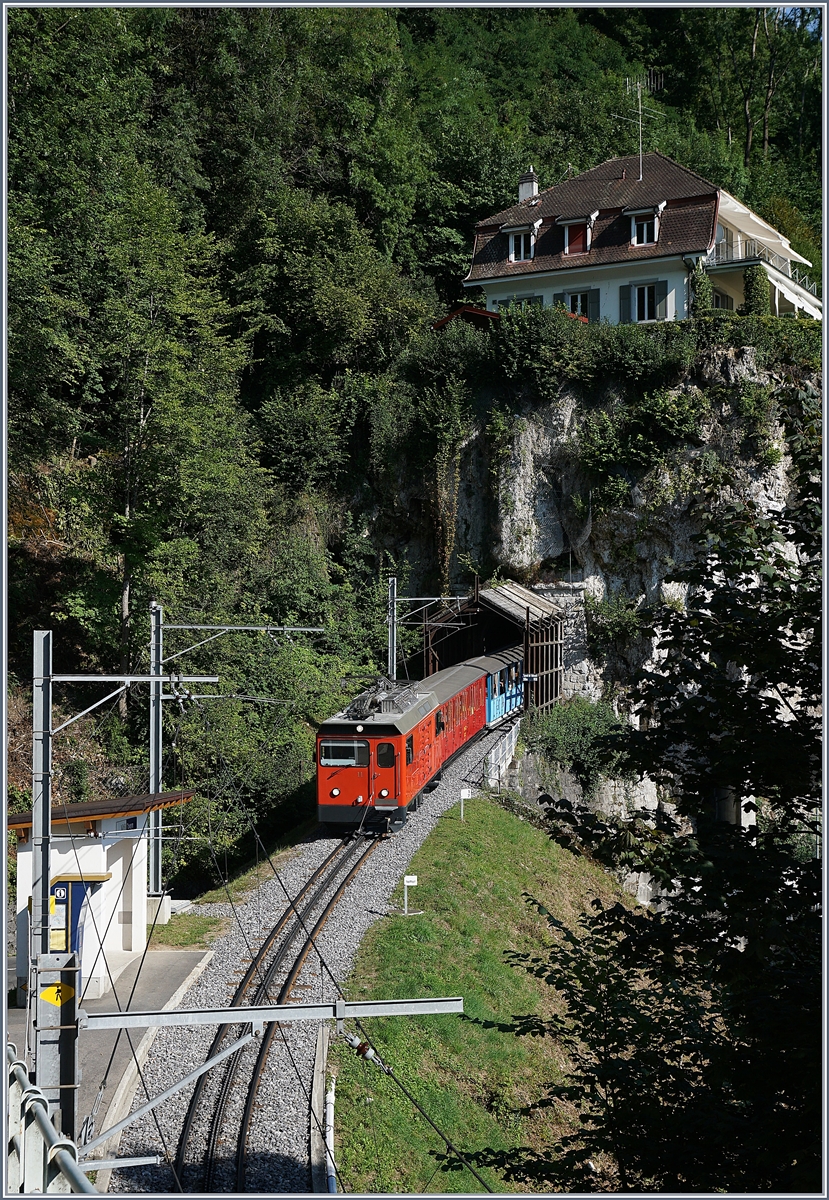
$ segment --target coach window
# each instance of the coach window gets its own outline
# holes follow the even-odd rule
[[[436,736],[441,734],[445,728],[442,710],[438,709],[435,715],[435,732]]]
[[[369,762],[369,745],[368,741],[324,740],[320,744],[320,765],[334,767],[367,766]]]
[[[413,735],[409,735],[406,740],[406,764],[409,765],[413,762],[414,757],[413,740]]]
[[[393,743],[387,742],[381,742],[377,744],[376,754],[378,767],[383,768],[394,768],[395,754]]]

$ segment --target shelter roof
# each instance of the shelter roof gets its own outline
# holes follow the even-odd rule
[[[479,601],[517,624],[524,626],[526,622],[528,609],[531,623],[563,616],[562,608],[536,592],[512,581],[506,581],[491,588],[480,590]]]
[[[95,800],[79,804],[61,805],[51,809],[52,823],[71,823],[141,815],[176,805],[192,798],[195,794],[193,790],[126,796],[103,800]],[[8,829],[24,830],[33,827],[33,812],[29,811],[8,814]]]

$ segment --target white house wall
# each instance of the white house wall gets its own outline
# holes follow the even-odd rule
[[[600,292],[600,319],[617,325],[620,321],[619,288],[624,284],[640,285],[661,280],[667,281],[667,319],[684,319],[688,314],[688,273],[683,263],[668,262],[651,261],[619,265],[593,270],[556,271],[555,275],[536,275],[485,283],[486,305],[489,311],[498,311],[499,304],[507,305],[514,298],[519,301],[530,296],[541,296],[545,307],[553,306],[553,295],[563,292],[585,291],[598,288]]]
[[[147,839],[140,834],[145,818],[138,818],[139,829],[126,834],[115,829],[116,819],[100,821],[100,837],[90,838],[76,832],[72,840],[62,835],[60,825],[52,830],[50,883],[63,877],[90,878],[111,873],[111,877],[90,895],[84,928],[81,973],[84,997],[91,999],[99,997],[112,987],[107,964],[142,952],[146,943],[147,919]],[[16,913],[17,921],[16,973],[19,988],[27,981],[30,928],[29,902],[32,892],[32,838],[18,845]]]

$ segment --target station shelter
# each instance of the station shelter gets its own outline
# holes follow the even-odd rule
[[[425,678],[455,664],[484,656],[498,656],[508,647],[521,647],[523,662],[523,678],[528,681],[524,694],[526,704],[540,710],[548,710],[559,702],[562,693],[564,611],[562,607],[534,590],[512,581],[503,581],[488,588],[480,588],[476,579],[473,595],[450,605],[435,605],[433,611],[422,613],[423,649],[404,664],[404,671],[409,678]],[[508,699],[512,683],[505,671],[504,690]]]
[[[148,896],[148,831],[149,813],[186,802],[194,796],[192,790],[103,799],[52,808],[50,858],[50,951],[77,954],[80,971],[80,996],[97,999],[111,989],[114,977],[146,948],[148,922],[152,923],[162,898]],[[24,1002],[29,970],[31,900],[33,876],[32,811],[9,814],[8,829],[17,833],[16,960],[18,1003]]]

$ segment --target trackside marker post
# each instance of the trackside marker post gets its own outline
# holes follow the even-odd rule
[[[417,886],[418,880],[416,875],[406,875],[404,878],[404,915],[422,915],[422,910],[414,911],[410,913],[408,909],[408,888]]]
[[[464,819],[464,801],[471,798],[472,794],[471,789],[461,789],[460,796],[460,818],[462,822]]]

